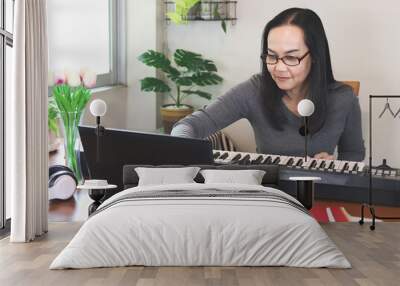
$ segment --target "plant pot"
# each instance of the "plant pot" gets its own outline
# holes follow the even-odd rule
[[[176,106],[172,104],[167,104],[169,105],[163,105],[160,109],[161,116],[162,118],[164,129],[164,133],[169,134],[170,134],[172,129],[173,125],[181,119],[185,117],[193,112],[193,107],[188,105],[183,105],[180,107],[176,107]]]
[[[62,121],[62,129],[64,136],[64,140],[65,156],[66,164],[73,172],[79,184],[83,182],[83,180],[80,163],[79,138],[78,126],[81,118],[82,112],[65,112],[61,111],[60,114]]]

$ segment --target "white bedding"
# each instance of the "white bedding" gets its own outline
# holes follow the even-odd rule
[[[341,252],[329,238],[314,218],[294,207],[287,204],[259,199],[233,198],[161,198],[125,201],[112,205],[113,201],[132,192],[163,190],[201,190],[215,188],[222,190],[260,190],[284,196],[298,203],[294,198],[278,190],[261,186],[230,184],[193,184],[184,184],[134,187],[117,194],[106,201],[100,206],[103,210],[87,220],[72,240],[51,264],[50,269],[105,267],[134,265],[157,266],[186,266],[191,265],[238,266],[281,266],[351,268],[350,264]]]

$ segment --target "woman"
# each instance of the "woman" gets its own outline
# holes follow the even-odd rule
[[[179,121],[172,131],[171,135],[188,137],[203,138],[242,118],[248,118],[254,130],[258,153],[300,156],[304,155],[304,136],[299,131],[304,123],[297,110],[298,103],[303,99],[310,99],[315,104],[315,111],[310,118],[308,153],[316,158],[325,159],[334,159],[333,153],[337,145],[338,160],[362,161],[366,153],[362,137],[360,108],[358,100],[350,87],[335,81],[332,71],[328,43],[322,23],[317,14],[309,9],[292,8],[282,12],[269,22],[264,29],[262,44],[262,72],[235,87],[206,107]]]

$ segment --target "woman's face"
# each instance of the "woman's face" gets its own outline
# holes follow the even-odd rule
[[[295,66],[289,66],[282,61],[282,59],[275,64],[267,64],[268,70],[279,88],[285,91],[292,91],[294,92],[302,90],[311,68],[311,55],[307,54],[309,50],[304,41],[304,34],[301,28],[293,25],[284,25],[286,26],[281,26],[271,29],[268,35],[267,41],[268,45],[268,52],[269,58],[290,56],[287,62],[293,62],[293,57],[300,58],[306,55],[300,62],[300,64]]]

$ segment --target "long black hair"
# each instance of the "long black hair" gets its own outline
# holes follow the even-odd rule
[[[328,86],[335,81],[332,71],[329,48],[328,43],[322,22],[318,15],[310,9],[295,8],[291,8],[282,12],[268,22],[264,29],[262,41],[262,56],[268,52],[268,36],[271,29],[285,25],[295,25],[303,30],[305,43],[309,50],[312,61],[310,72],[306,80],[308,81],[308,93],[306,97],[314,102],[315,108],[315,112],[310,118],[310,123],[309,130],[311,134],[317,132],[324,124],[326,117],[327,106]],[[287,121],[283,113],[282,97],[284,93],[277,85],[268,71],[265,61],[262,61],[262,80],[260,92],[264,100],[264,104],[267,110],[266,115],[273,127],[278,130],[283,130],[283,124]]]

